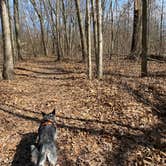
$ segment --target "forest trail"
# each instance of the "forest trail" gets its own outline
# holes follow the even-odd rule
[[[11,81],[0,81],[0,165],[3,166],[31,166],[30,159],[30,146],[34,141],[41,116],[40,111],[50,112],[55,107],[57,111],[58,137],[57,141],[58,147],[58,164],[61,166],[71,165],[88,166],[104,166],[108,165],[119,166],[135,165],[136,163],[139,165],[162,165],[166,163],[166,128],[165,117],[166,103],[165,99],[166,89],[166,80],[164,64],[159,64],[152,62],[149,68],[159,72],[153,76],[142,79],[138,77],[139,68],[139,64],[133,63],[128,64],[128,70],[124,61],[118,63],[112,60],[106,67],[105,72],[106,77],[104,81],[100,81],[94,80],[91,82],[87,80],[85,67],[83,64],[69,61],[55,62],[55,58],[48,58],[44,57],[30,60],[16,64],[15,71],[15,80]]]

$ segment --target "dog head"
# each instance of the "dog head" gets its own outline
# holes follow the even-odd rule
[[[55,122],[55,115],[56,113],[55,108],[52,112],[47,114],[43,112],[42,113],[43,118],[42,121],[50,121]]]

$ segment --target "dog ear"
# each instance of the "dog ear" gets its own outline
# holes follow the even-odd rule
[[[41,111],[43,118],[46,114],[47,113],[42,112]]]
[[[56,114],[56,110],[54,108],[51,114],[55,115]]]

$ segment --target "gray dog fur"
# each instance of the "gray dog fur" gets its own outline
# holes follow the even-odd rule
[[[56,141],[57,131],[55,120],[55,108],[52,113],[46,114],[42,112],[43,118],[39,127],[38,132],[37,141],[36,139],[37,145],[35,146],[36,145],[31,145],[31,159],[33,163],[37,166],[45,166],[46,162],[47,162],[53,166],[55,166],[57,161],[57,150],[55,142]]]

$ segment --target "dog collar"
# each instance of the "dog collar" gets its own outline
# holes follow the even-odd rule
[[[54,125],[54,122],[50,120],[48,120],[43,122],[42,121],[41,126],[43,126]]]

